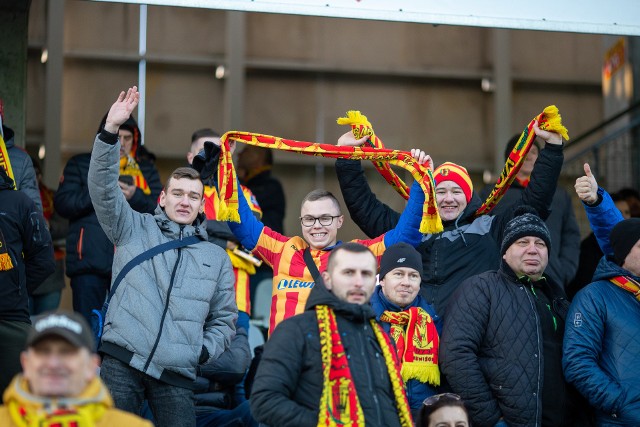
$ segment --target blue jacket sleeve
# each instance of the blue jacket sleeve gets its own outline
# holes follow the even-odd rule
[[[564,374],[567,381],[575,386],[578,391],[588,400],[589,404],[608,414],[613,414],[619,412],[619,406],[624,400],[624,391],[620,385],[609,377],[599,366],[599,360],[602,353],[602,347],[606,318],[606,303],[604,299],[600,299],[592,286],[578,293],[570,307],[567,319],[563,344],[563,357],[562,362]],[[595,302],[594,297],[600,300]]]
[[[610,245],[609,236],[611,231],[616,224],[624,219],[608,193],[603,188],[599,187],[598,190],[599,202],[591,206],[583,203],[589,222],[600,247],[605,255],[613,255],[613,250]]]
[[[264,225],[261,221],[257,219],[240,190],[239,191],[239,209],[240,223],[232,222],[231,221],[227,222],[231,230],[245,248],[252,251],[257,245],[258,240],[262,232]],[[238,180],[238,189],[240,189],[240,184]]]
[[[419,230],[422,217],[422,208],[425,201],[424,193],[417,181],[414,181],[410,191],[409,199],[406,207],[402,213],[396,226],[385,234],[384,239],[385,247],[388,247],[396,243],[403,242],[411,245],[415,247],[421,243],[422,235]]]

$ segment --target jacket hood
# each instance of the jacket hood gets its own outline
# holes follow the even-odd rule
[[[5,144],[7,149],[13,147],[14,145],[14,138],[15,134],[13,130],[10,128],[4,125],[2,125],[2,132],[3,130]]]
[[[140,147],[141,136],[141,132],[136,121],[132,115],[120,126],[120,129],[131,131],[133,135],[133,140],[131,152],[131,156],[137,160],[139,160],[139,155],[138,151]],[[104,128],[104,127],[108,113],[103,116],[103,117],[100,123],[97,133],[100,133]]]
[[[158,226],[165,236],[174,239],[179,239],[182,231],[182,237],[187,237],[195,235],[204,240],[208,239],[206,228],[206,216],[200,212],[193,223],[188,225],[181,225],[169,219],[164,210],[159,204],[158,204],[154,213],[154,218]]]
[[[14,182],[6,173],[4,169],[0,167],[0,191],[3,190],[11,190],[15,189]]]
[[[602,257],[600,260],[593,277],[593,282],[601,280],[605,280],[606,281],[614,277],[621,276],[629,276],[633,277],[637,280],[640,280],[640,277],[632,275],[632,273],[618,265],[613,259],[613,257],[608,256],[606,257]]]
[[[320,283],[316,283],[312,289],[305,306],[305,311],[313,310],[317,305],[325,305],[333,309],[335,313],[352,321],[364,322],[367,319],[374,318],[375,314],[369,304],[358,304],[350,303],[341,300],[325,287],[324,282],[320,280]]]
[[[20,374],[13,379],[10,385],[5,391],[3,396],[4,404],[8,406],[16,405],[25,410],[27,414],[43,413],[55,410],[59,407],[82,407],[88,410],[90,415],[100,415],[106,409],[111,408],[115,405],[106,387],[98,376],[91,380],[81,394],[75,397],[54,399],[43,398],[32,394],[29,389],[26,379]]]

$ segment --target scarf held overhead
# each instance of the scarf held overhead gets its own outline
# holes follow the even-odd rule
[[[323,376],[323,386],[320,404],[318,426],[335,427],[343,426],[354,427],[365,427],[365,421],[363,411],[352,378],[348,359],[340,335],[333,310],[326,306],[316,306],[316,313],[319,331]],[[392,387],[401,427],[409,427],[413,425],[407,399],[398,366],[397,359],[393,355],[391,343],[386,335],[375,321],[371,319],[371,325],[382,351]]]
[[[290,140],[267,135],[246,132],[232,131],[224,134],[221,139],[221,149],[220,160],[218,164],[218,173],[220,208],[217,219],[221,220],[239,222],[238,208],[238,191],[236,173],[232,162],[229,144],[229,140],[272,149],[276,149],[309,155],[333,158],[342,158],[356,160],[369,160],[396,165],[410,172],[425,193],[425,200],[420,227],[420,233],[432,233],[442,231],[443,227],[435,203],[435,189],[432,171],[417,163],[410,153],[404,151],[370,147],[350,147]]]
[[[390,323],[390,334],[396,344],[396,351],[401,364],[401,371],[402,377],[405,382],[411,379],[437,386],[440,385],[440,373],[438,367],[439,336],[434,322],[429,314],[420,307],[412,307],[402,312],[384,311],[380,317],[381,321]]]
[[[476,212],[476,216],[487,214],[495,207],[512,183],[520,169],[536,137],[533,127],[536,121],[541,130],[559,133],[565,140],[569,140],[568,130],[562,124],[561,117],[558,109],[554,104],[547,107],[539,114],[530,121],[521,134],[517,142],[507,158],[505,165],[494,187],[488,197]]]

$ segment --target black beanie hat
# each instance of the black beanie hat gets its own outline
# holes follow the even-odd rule
[[[622,265],[632,248],[640,239],[640,218],[631,218],[622,221],[616,224],[610,234],[610,243],[613,249],[615,261],[618,265]]]
[[[380,263],[379,279],[382,280],[388,272],[400,267],[405,267],[417,270],[422,278],[422,260],[420,255],[415,248],[408,244],[404,243],[398,243],[387,248],[382,256]]]
[[[514,216],[505,226],[501,249],[501,255],[504,255],[508,248],[517,240],[526,236],[533,236],[541,238],[546,244],[549,251],[551,246],[551,240],[548,228],[542,219],[538,215],[535,209],[526,205],[515,208]]]

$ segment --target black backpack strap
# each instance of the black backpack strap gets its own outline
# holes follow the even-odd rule
[[[314,261],[310,252],[310,248],[308,247],[303,251],[303,256],[305,263],[309,270],[316,284],[320,284],[324,282],[319,271]]]
[[[145,261],[152,258],[161,253],[166,251],[183,247],[203,241],[194,235],[181,239],[172,240],[153,247],[131,259],[121,270],[113,283],[110,291],[105,303],[108,307],[109,302],[123,278],[136,266]]]

